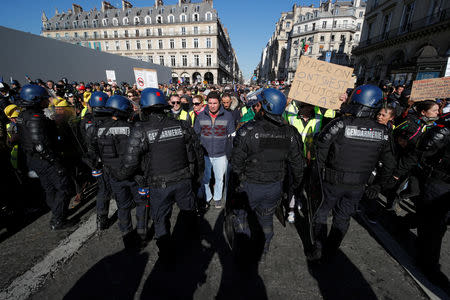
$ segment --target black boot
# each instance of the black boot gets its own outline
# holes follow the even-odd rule
[[[72,228],[75,224],[73,223],[75,222],[69,221],[66,219],[63,219],[59,220],[52,220],[50,223],[50,229],[53,231],[64,230]]]
[[[135,230],[134,230],[132,231],[131,231],[122,236],[123,241],[125,249],[125,250],[134,252],[135,251],[139,251],[141,246],[141,244],[140,239]]]
[[[186,238],[190,239],[194,239],[199,237],[198,219],[197,214],[195,210],[190,211],[184,210],[185,211],[181,211],[179,217],[183,217],[183,224],[185,224],[185,228],[184,229],[186,233]]]
[[[336,255],[342,241],[344,237],[344,233],[335,227],[332,226],[329,234],[327,238],[324,246],[322,255],[324,262],[329,262],[333,260]]]
[[[102,230],[106,230],[108,227],[108,219],[107,215],[97,215],[97,230],[102,231]]]
[[[174,251],[170,234],[166,234],[156,240],[156,244],[159,249],[158,255],[160,260],[162,264],[168,267],[174,266],[175,258]]]
[[[317,262],[321,259],[322,255],[322,250],[325,243],[325,241],[327,237],[327,224],[323,224],[315,223],[313,224],[313,228],[314,240],[315,240],[312,251],[310,251],[307,255],[307,259],[312,262]]]

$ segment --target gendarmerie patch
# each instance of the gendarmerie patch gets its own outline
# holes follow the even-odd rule
[[[160,142],[178,138],[183,137],[183,131],[181,127],[179,126],[174,126],[176,127],[171,127],[165,128],[163,129],[159,138]],[[147,136],[150,143],[154,143],[157,136],[159,130],[155,129],[147,132]]]
[[[130,128],[128,127],[111,127],[106,134],[107,136],[110,135],[125,135],[129,136],[130,134]],[[98,137],[102,136],[103,132],[104,132],[105,128],[99,128],[98,133]]]
[[[380,129],[369,128],[354,126],[346,126],[345,129],[345,137],[352,139],[371,141],[383,141],[388,140],[388,136],[384,134],[384,131]]]

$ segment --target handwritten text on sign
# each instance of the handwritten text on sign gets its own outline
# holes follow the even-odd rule
[[[289,95],[290,98],[321,107],[331,109],[339,109],[341,105],[341,101],[339,100],[339,96],[346,92],[347,88],[353,88],[354,84],[354,80],[352,77],[353,69],[346,67],[318,60],[304,56],[302,56],[299,62]]]
[[[439,78],[420,80],[414,81],[412,86],[411,95],[411,100],[416,101],[421,101],[429,99],[432,100],[437,99],[450,98],[450,77],[443,77]]]

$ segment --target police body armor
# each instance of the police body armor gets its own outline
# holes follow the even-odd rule
[[[292,140],[297,138],[299,156],[302,145],[301,138],[297,132],[295,127],[282,123],[280,118],[280,123],[276,124],[265,119],[258,121],[251,121],[241,128],[238,133],[241,138],[245,139],[248,146],[248,156],[246,160],[246,167],[244,171],[245,180],[251,183],[271,183],[283,180],[285,175],[285,164],[287,156],[291,147]]]
[[[108,169],[112,169],[113,172],[121,169],[122,165],[122,159],[126,151],[127,141],[131,131],[131,124],[123,120],[115,120],[111,119],[109,120],[105,120],[98,128],[96,136],[98,149],[98,152],[104,166]]]
[[[148,145],[149,149],[148,154],[144,160],[145,177],[146,177],[149,185],[155,187],[165,187],[166,184],[179,181],[179,180],[191,178],[191,173],[189,167],[190,162],[193,162],[195,159],[187,149],[189,142],[186,137],[187,132],[185,126],[179,121],[163,115],[150,115],[145,123],[137,123],[135,128],[137,133],[141,135]]]
[[[434,127],[428,131],[418,145],[418,150],[422,152],[422,157],[420,162],[420,166],[424,171],[425,176],[437,178],[447,183],[450,183],[450,129],[446,127]]]
[[[375,167],[383,150],[390,150],[389,136],[387,127],[378,123],[374,120],[369,118],[358,118],[351,116],[344,116],[330,122],[319,135],[317,139],[317,154],[319,158],[320,167],[323,171],[323,179],[328,182],[334,184],[340,184],[356,186],[366,184],[370,176],[371,172]]]
[[[42,110],[34,108],[30,108],[21,112],[17,120],[17,126],[20,144],[25,154],[37,157],[51,162],[55,160],[55,156],[53,152],[57,137],[56,131],[56,125],[43,114]]]

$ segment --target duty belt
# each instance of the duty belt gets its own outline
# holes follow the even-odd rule
[[[370,175],[370,172],[363,173],[359,173],[344,171],[340,171],[328,168],[325,168],[322,175],[323,180],[333,184],[356,185],[366,184]]]
[[[180,180],[187,179],[191,178],[189,166],[178,171],[165,175],[153,176],[149,178],[149,182],[152,187],[157,187],[166,188],[168,184],[180,181]]]

